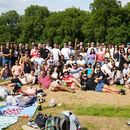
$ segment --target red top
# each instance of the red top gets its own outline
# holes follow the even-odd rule
[[[68,82],[66,81],[68,81],[72,78],[74,77],[71,75],[67,76],[69,77],[63,77],[63,79],[67,84],[68,87],[72,87],[71,86],[73,82],[74,81]]]

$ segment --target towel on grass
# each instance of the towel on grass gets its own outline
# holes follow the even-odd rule
[[[30,116],[28,117],[33,117],[33,116],[35,113],[37,109],[37,105],[35,105],[37,104],[33,105],[29,107],[24,107],[26,108],[15,106],[6,106],[1,109],[0,108],[0,113],[2,113],[2,115],[11,116],[16,116],[20,117],[26,115]]]
[[[18,117],[16,116],[8,116],[10,117],[6,116],[0,116],[0,130],[1,130],[8,127],[13,124],[17,122],[18,121]]]

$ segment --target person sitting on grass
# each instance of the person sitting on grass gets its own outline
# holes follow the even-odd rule
[[[64,82],[64,86],[70,87],[72,89],[76,89],[81,88],[81,84],[71,75],[70,75],[68,71],[67,71],[63,73],[63,77],[61,77],[62,79],[63,84]]]
[[[125,90],[121,89],[122,90],[119,90],[113,87],[106,85],[104,82],[100,81],[99,83],[99,78],[94,78],[96,79],[92,78],[89,78],[88,80],[88,76],[85,74],[82,75],[81,84],[81,89],[84,90],[93,90],[97,92],[102,92],[109,93],[118,94],[125,95]]]
[[[49,87],[49,90],[54,91],[52,92],[65,91],[74,93],[75,91],[69,87],[65,86],[63,82],[61,80],[57,79],[57,80],[52,81]]]
[[[0,79],[3,80],[9,80],[11,78],[12,74],[8,64],[5,64],[0,73]]]
[[[38,82],[42,87],[44,89],[48,89],[50,85],[51,81],[52,83],[51,73],[51,69],[46,70],[48,71],[42,70],[39,76],[38,77]]]
[[[23,68],[22,67],[19,63],[17,59],[15,63],[15,64],[12,68],[11,70],[12,72],[13,77],[15,78],[21,76],[23,72]]]

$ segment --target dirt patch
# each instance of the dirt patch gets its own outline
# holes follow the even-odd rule
[[[76,93],[62,92],[51,92],[47,90],[45,92],[47,93],[47,97],[46,98],[47,102],[51,100],[52,98],[58,103],[64,103],[70,105],[74,105],[74,104],[78,105],[89,106],[97,104],[100,105],[118,106],[125,106],[130,105],[130,93],[128,89],[127,91],[127,95],[110,94],[108,93],[99,93],[91,91],[76,91]]]
[[[129,130],[130,128],[130,127],[125,124],[127,119],[123,118],[119,118],[107,117],[102,117],[86,116],[78,116],[78,117],[80,121],[82,126],[83,126],[84,130]]]

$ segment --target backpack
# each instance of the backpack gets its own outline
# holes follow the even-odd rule
[[[44,130],[57,130],[56,127],[56,118],[58,117],[48,117],[48,119],[46,121]]]
[[[37,127],[44,128],[45,128],[45,125],[48,118],[47,115],[43,115],[42,113],[38,113],[38,114],[35,119],[35,123],[39,126]]]
[[[41,115],[39,114],[36,116],[35,121],[37,125],[41,128],[44,128],[44,130],[81,130],[80,124],[77,118],[72,112],[68,111],[65,111],[63,112],[57,116],[51,117],[53,116],[47,116],[46,114],[46,116],[42,114]]]
[[[56,117],[55,123],[56,127],[56,130],[69,130],[70,126],[70,122],[69,117],[65,116],[67,115],[60,114],[60,115]]]
[[[68,111],[63,111],[61,114],[69,118],[70,122],[70,126],[69,129],[66,130],[81,130],[80,124],[78,119],[72,112]]]
[[[70,126],[70,121],[68,117],[64,115],[60,114],[59,116],[52,117],[48,117],[48,118],[45,125],[45,129],[43,130],[69,130]]]

